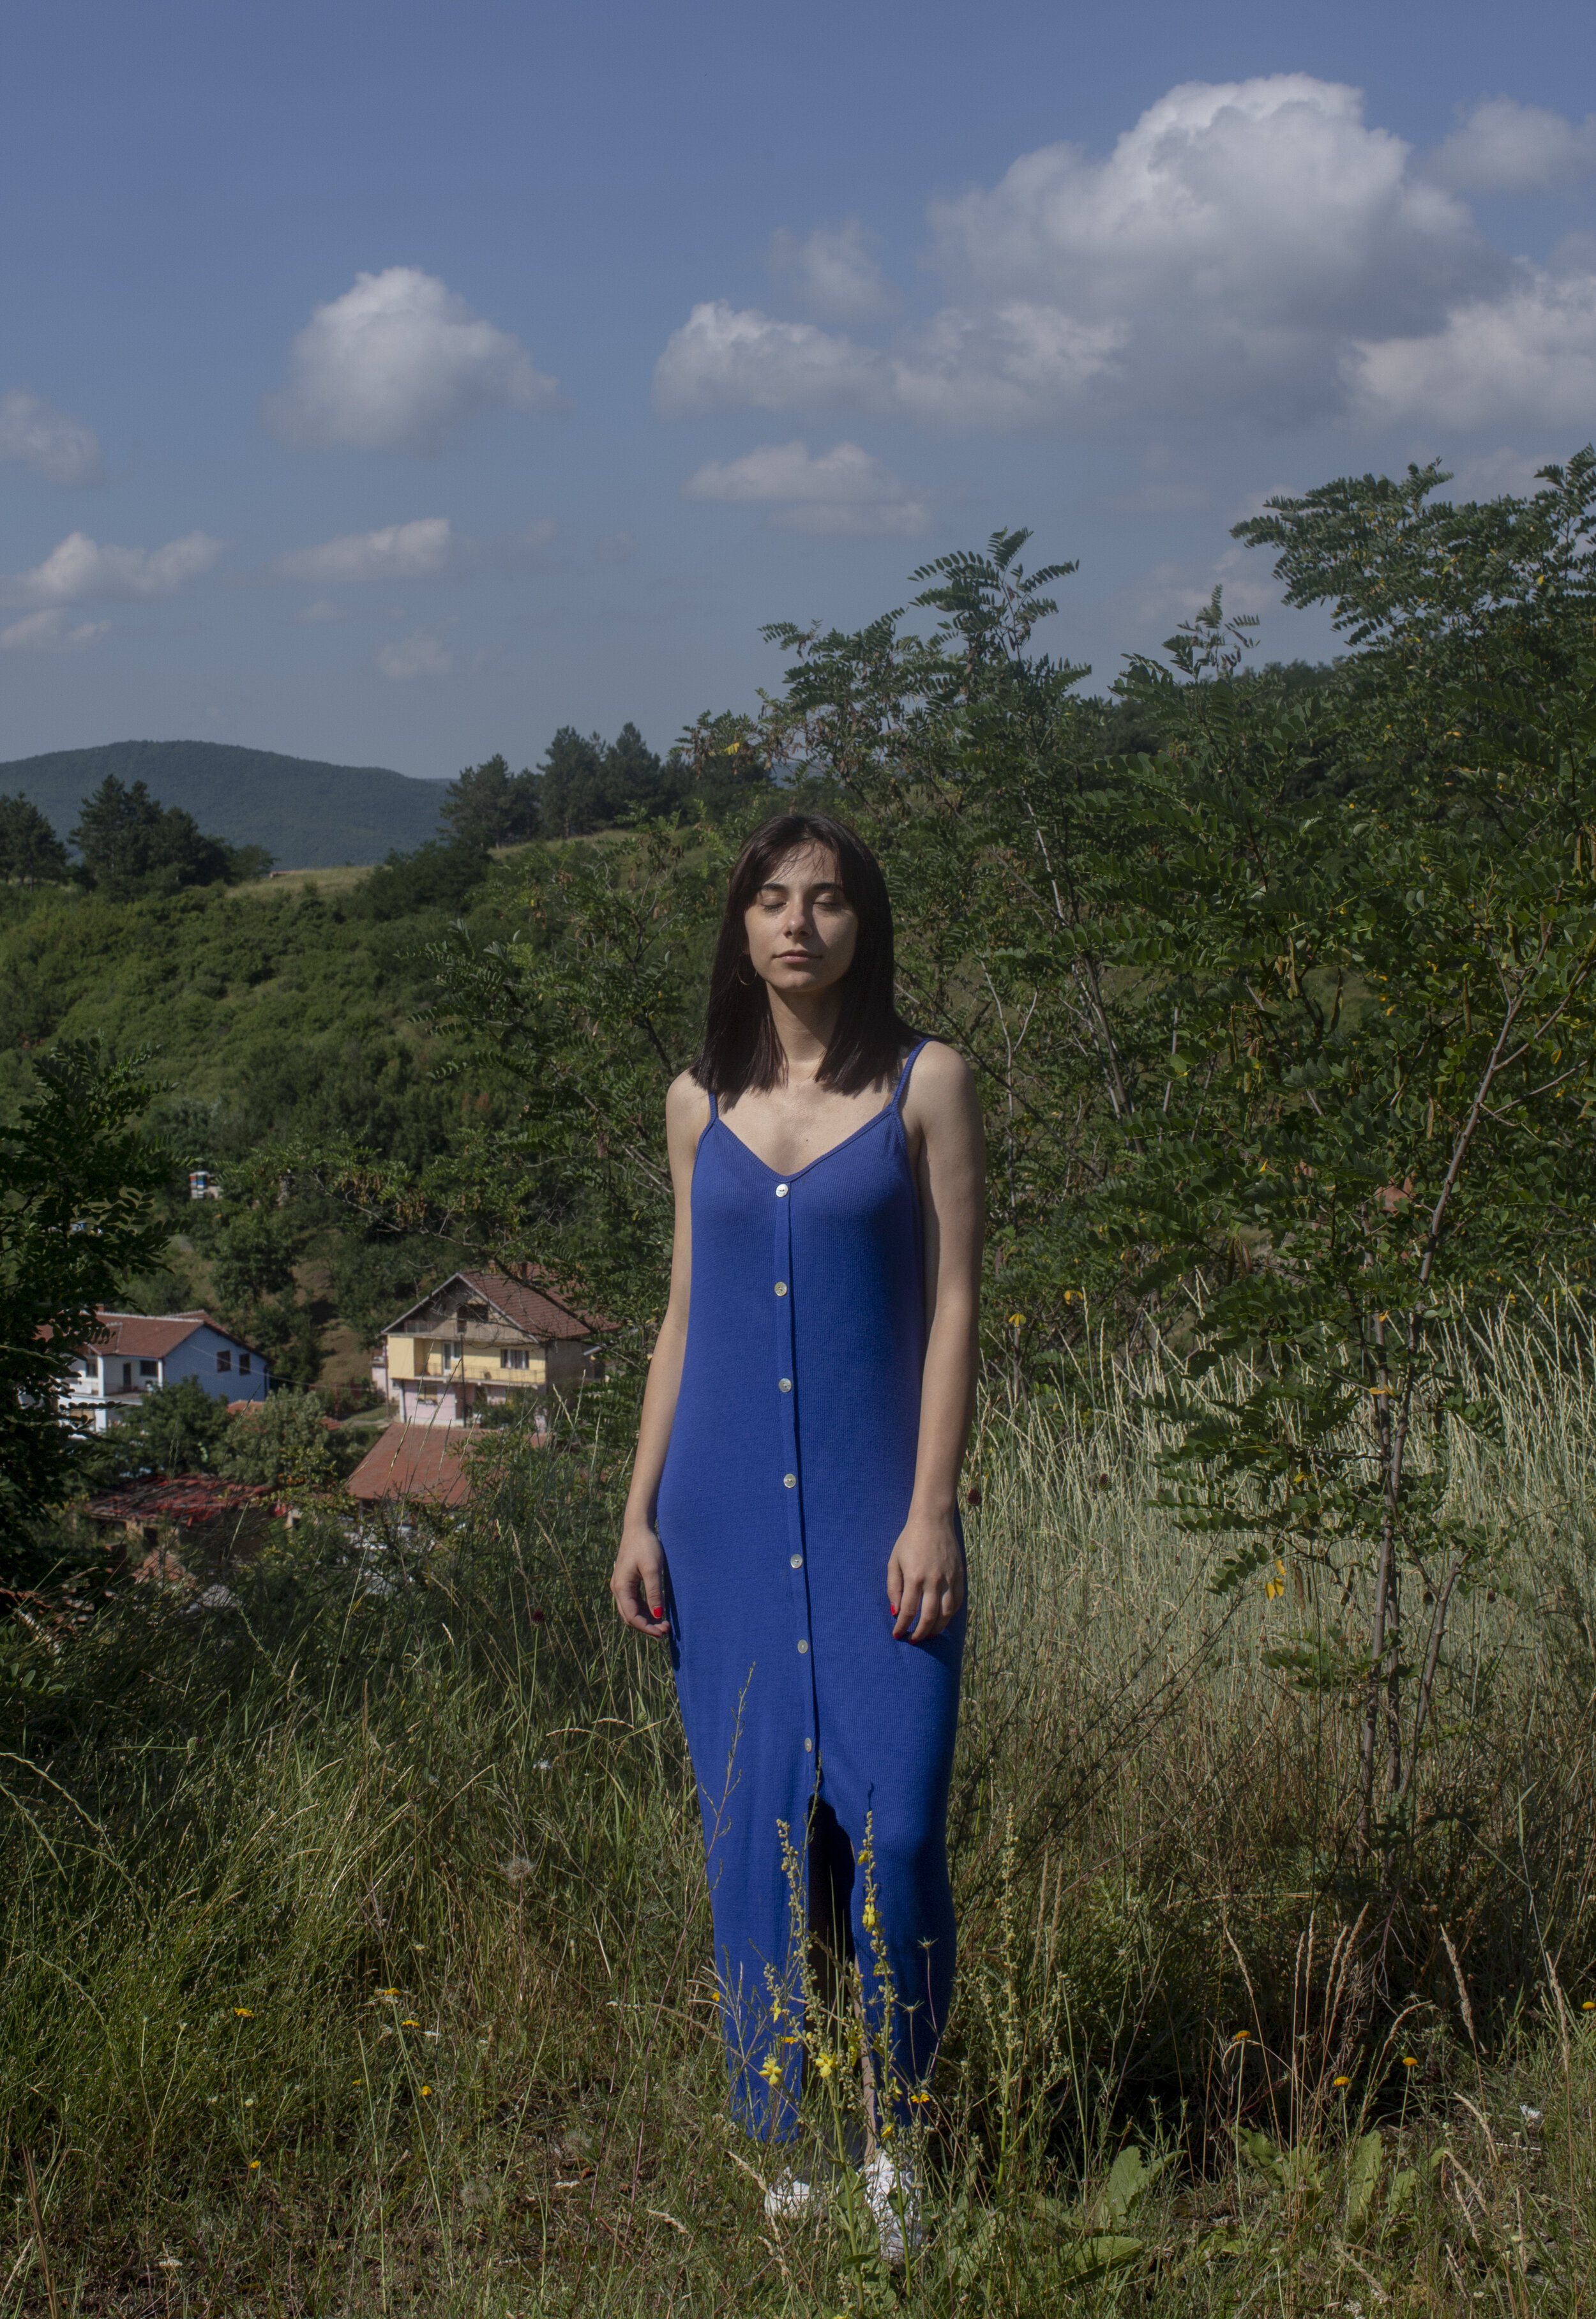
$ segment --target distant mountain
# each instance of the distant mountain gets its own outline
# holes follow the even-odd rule
[[[129,784],[140,778],[163,806],[185,808],[205,832],[236,845],[254,844],[266,848],[279,869],[323,868],[380,862],[392,851],[410,852],[437,834],[445,785],[379,768],[335,765],[229,744],[180,741],[122,743],[0,762],[0,794],[22,793],[37,805],[64,838],[77,818],[80,801],[111,774]]]

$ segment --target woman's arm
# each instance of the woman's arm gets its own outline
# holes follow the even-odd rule
[[[673,1422],[685,1353],[691,1283],[691,1182],[698,1141],[708,1120],[708,1097],[686,1073],[673,1082],[666,1098],[667,1144],[674,1193],[675,1211],[670,1295],[645,1385],[633,1475],[623,1519],[622,1539],[609,1584],[620,1616],[631,1628],[658,1639],[669,1631],[663,1614],[663,1557],[654,1528],[655,1503]]]
[[[958,1480],[974,1410],[978,1343],[978,1310],[985,1185],[984,1132],[972,1075],[961,1058],[951,1048],[933,1043],[917,1059],[905,1105],[906,1130],[919,1142],[918,1178],[924,1221],[928,1337],[923,1376],[916,1469],[909,1514],[888,1564],[888,1590],[896,1638],[928,1641],[953,1621],[965,1598],[964,1569],[956,1521]]]

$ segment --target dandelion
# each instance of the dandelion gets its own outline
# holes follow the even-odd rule
[[[248,2170],[258,2170],[260,2164],[260,2161],[253,2161],[248,2162]]]
[[[1583,2000],[1581,2010],[1587,2012],[1596,2011],[1596,2000]]]
[[[413,2017],[406,2017],[399,2026],[409,2027],[419,2026],[419,2022]]]
[[[236,2006],[232,2008],[236,2017],[242,2019],[249,2019],[255,2017],[252,2008]]]
[[[419,2090],[422,2098],[430,2097],[432,2090],[431,2086],[423,2084]]]
[[[1405,2054],[1402,2058],[1402,2066],[1407,2069],[1411,2069],[1419,2066],[1418,2057]]]
[[[1244,2028],[1239,2030],[1233,2035],[1232,2043],[1238,2044],[1243,2044],[1250,2040],[1251,2032]]]
[[[1350,2078],[1347,2075],[1339,2075],[1333,2079],[1333,2086],[1337,2089],[1346,2089],[1350,2083]]]

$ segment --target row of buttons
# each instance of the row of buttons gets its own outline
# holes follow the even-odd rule
[[[806,1563],[802,1550],[794,1550],[789,1555],[789,1567],[795,1573],[802,1571]],[[789,1395],[794,1388],[791,1376],[784,1375],[778,1377],[779,1393]],[[787,1279],[778,1279],[774,1284],[774,1295],[784,1299],[789,1292]],[[796,1490],[798,1484],[796,1470],[783,1475],[783,1485],[788,1491]],[[799,1636],[796,1646],[798,1656],[807,1656],[810,1651],[807,1637]],[[787,1199],[790,1186],[782,1181],[775,1187],[776,1198]],[[777,1261],[782,1261],[782,1241],[788,1235],[784,1229],[778,1232]],[[812,1735],[804,1737],[804,1752],[813,1755],[815,1744]],[[785,1340],[790,1326],[789,1322],[787,1331],[779,1331],[779,1338],[786,1349]],[[789,1240],[788,1255],[790,1259],[790,1244]],[[807,1614],[800,1608],[800,1618]]]

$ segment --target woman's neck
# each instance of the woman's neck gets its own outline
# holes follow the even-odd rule
[[[780,994],[765,986],[772,1024],[784,1058],[788,1085],[813,1080],[819,1071],[841,1013],[841,988],[794,995]]]

